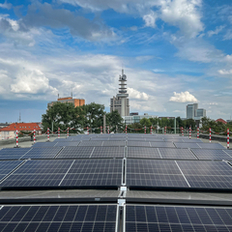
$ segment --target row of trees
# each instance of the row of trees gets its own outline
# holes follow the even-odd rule
[[[42,125],[44,129],[49,128],[53,128],[53,131],[57,131],[58,127],[62,130],[66,130],[68,127],[73,129],[74,132],[80,132],[88,127],[89,127],[91,132],[100,133],[100,128],[103,124],[103,116],[106,115],[106,125],[109,125],[111,131],[117,131],[119,132],[123,130],[123,120],[117,111],[113,111],[112,113],[107,113],[103,110],[105,110],[104,105],[96,104],[97,103],[92,103],[78,107],[76,107],[71,103],[63,103],[57,102],[47,110],[46,114],[42,114]]]

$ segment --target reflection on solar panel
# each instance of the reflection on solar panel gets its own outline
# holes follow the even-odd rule
[[[102,146],[103,141],[94,141],[90,140],[92,141],[83,141],[77,146]]]
[[[232,150],[228,149],[227,149],[223,151],[231,157],[232,157]],[[230,159],[231,161],[231,158]]]
[[[175,146],[178,148],[201,148],[199,144],[197,143],[191,142],[193,143],[189,142],[185,142],[187,143],[181,142],[183,143],[178,142],[174,142]]]
[[[224,149],[226,148],[221,145],[222,144],[216,143],[201,143],[199,144],[200,148],[213,149]]]
[[[174,161],[152,160],[144,160],[128,159],[127,162],[127,173],[126,180],[127,186],[136,186],[163,187],[188,187],[188,185],[185,180],[177,166]]]
[[[106,146],[104,147],[109,146],[125,146],[126,144],[126,142],[124,141],[103,141],[103,142],[102,146]]]
[[[56,141],[52,142],[38,142],[33,145],[33,147],[52,147],[58,142]]]
[[[88,160],[79,160],[73,163],[73,164],[68,173],[60,184],[60,186],[120,186],[122,177],[122,160],[112,159],[104,159],[106,160],[101,159],[97,160],[90,159]]]
[[[123,158],[124,156],[124,149],[126,148],[122,147],[95,147],[95,148],[91,157],[92,158]]]
[[[86,158],[90,158],[91,155],[94,149],[94,147],[65,147],[59,154],[56,158],[60,158],[73,159]]]
[[[5,232],[5,231],[26,232],[39,231],[43,232],[54,231],[58,231],[62,232],[67,231],[73,232],[75,231],[86,232],[93,231],[91,232],[104,231],[115,231],[116,221],[116,217],[117,205],[105,205],[107,204],[99,205],[96,204],[92,205],[85,205],[52,205],[16,206],[3,206],[0,211],[0,231]]]
[[[55,145],[55,147],[60,146],[77,146],[79,143],[79,141],[60,141],[62,142],[57,142]]]
[[[65,160],[35,160],[31,161],[28,161],[18,169],[5,180],[0,184],[0,186],[9,187],[26,187],[49,186],[58,186],[64,175],[67,172],[73,161]]]
[[[187,149],[167,148],[158,148],[158,149],[160,152],[162,158],[167,159],[187,159],[185,160],[192,159],[196,159],[192,153]]]
[[[178,164],[189,183],[192,189],[193,188],[217,188],[232,189],[232,169],[227,163],[223,162],[204,161],[198,162],[192,161],[177,161]]]
[[[7,148],[0,150],[0,159],[20,159],[20,157],[21,157],[28,152],[31,148]]]
[[[157,149],[158,148],[142,147],[128,147],[128,152],[127,157],[132,158],[130,157],[137,158],[157,158],[157,159],[161,158],[159,153]]]
[[[217,149],[216,150],[210,149],[191,149],[193,153],[197,156],[198,159],[203,160],[231,160],[232,158],[223,151],[225,150],[221,150]]]
[[[133,231],[141,232],[152,231],[184,231],[182,232],[191,231],[232,231],[232,208],[212,207],[183,206],[161,206],[163,205],[156,206],[126,205],[126,232]]]
[[[174,142],[151,142],[153,141],[150,142],[152,147],[173,147],[174,148],[175,147],[173,143]]]
[[[22,155],[21,159],[34,158],[40,159],[41,158],[53,158],[59,153],[62,148],[63,147],[42,147],[40,148],[36,147],[32,147],[32,149],[27,153],[23,156]]]
[[[129,141],[128,139],[128,147],[131,146],[146,147],[151,147],[151,143],[147,141]]]

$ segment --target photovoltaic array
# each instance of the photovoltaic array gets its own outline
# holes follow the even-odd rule
[[[198,139],[189,139],[185,137],[172,135],[144,134],[114,134],[104,135],[92,134],[88,135],[80,135],[57,139],[53,142],[36,143],[29,148],[0,149],[0,231],[14,232],[49,231],[108,231],[135,231],[139,232],[158,231],[232,231],[232,163],[232,152],[218,143],[205,143]],[[200,199],[204,192],[207,197]]]

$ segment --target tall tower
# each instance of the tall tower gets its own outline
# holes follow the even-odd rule
[[[128,98],[129,94],[127,94],[127,83],[126,85],[127,80],[127,76],[124,74],[124,70],[122,68],[122,75],[119,75],[119,92],[116,96],[116,97],[111,98],[111,103],[110,110],[111,112],[115,110],[117,110],[121,116],[129,116],[129,100]]]

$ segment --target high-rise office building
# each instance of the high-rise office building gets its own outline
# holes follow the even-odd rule
[[[186,118],[189,119],[194,119],[195,116],[196,118],[196,112],[198,108],[198,103],[194,103],[192,104],[188,104],[186,107]]]
[[[203,109],[198,109],[198,103],[194,103],[192,104],[188,104],[186,107],[186,118],[189,119],[199,120],[203,117],[206,117],[206,110],[202,108]]]
[[[127,93],[127,89],[126,85],[127,78],[125,74],[124,75],[124,70],[122,70],[122,75],[119,76],[119,92],[116,96],[116,97],[111,98],[110,108],[110,112],[117,110],[122,117],[125,116],[129,116],[130,112],[129,105],[129,97],[128,99],[129,94]]]

